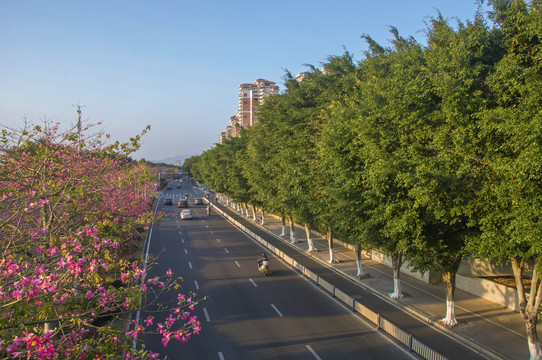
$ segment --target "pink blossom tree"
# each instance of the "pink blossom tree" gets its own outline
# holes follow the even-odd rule
[[[145,297],[176,290],[180,286],[170,270],[161,278],[147,276],[147,265],[139,261],[138,246],[141,230],[160,217],[152,212],[151,179],[148,169],[127,157],[139,146],[140,135],[131,139],[130,143],[105,145],[100,134],[87,137],[76,134],[73,130],[61,131],[57,124],[45,123],[44,127],[26,125],[22,130],[4,129],[0,139],[0,299],[0,357],[18,359],[53,359],[63,357],[69,359],[157,359],[159,354],[133,347],[133,343],[145,332],[155,332],[162,335],[164,346],[171,340],[186,341],[200,330],[200,323],[192,313],[197,302],[194,294],[179,294],[177,303],[163,320],[149,317],[142,322],[119,328],[119,324],[127,324],[134,311],[140,310]]]

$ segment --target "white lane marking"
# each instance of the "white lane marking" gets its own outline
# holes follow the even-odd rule
[[[179,231],[179,235],[183,236],[182,235],[182,233],[183,232]]]
[[[214,235],[214,232],[212,231],[209,232]]]
[[[190,268],[191,269],[192,269],[192,265],[190,261],[188,264]]]
[[[227,252],[225,253],[229,253],[228,249],[226,248],[223,249]]]
[[[197,281],[194,281],[195,286],[198,291],[199,289],[199,285]]]
[[[259,286],[251,279],[249,279],[250,281],[254,286],[255,287]]]
[[[320,360],[322,359],[318,356],[318,355],[312,348],[310,345],[306,345],[307,349],[312,353],[315,358],[315,359]]]
[[[278,310],[274,304],[271,304],[271,306],[277,313],[280,317],[283,317],[283,314]]]
[[[221,360],[225,360],[224,356],[222,352],[218,352],[219,359]]]
[[[184,249],[185,254],[189,254],[188,253],[187,249]]]
[[[236,260],[235,263],[238,267],[242,267],[241,266]]]
[[[209,228],[208,224],[207,226],[206,224],[206,228]]]
[[[203,308],[204,314],[207,322],[210,322],[211,321],[207,310],[206,308]]]
[[[217,240],[216,238],[217,242],[220,242],[220,239],[217,238]]]
[[[183,240],[185,239],[181,239],[182,243],[184,244],[185,241]]]

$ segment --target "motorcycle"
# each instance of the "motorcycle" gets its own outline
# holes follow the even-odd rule
[[[206,212],[207,210],[207,215],[210,216],[211,212],[211,211],[210,207],[207,207],[207,208]]]
[[[269,265],[269,261],[267,260],[263,260],[259,266],[259,271],[263,273],[266,276],[271,274],[270,268]]]

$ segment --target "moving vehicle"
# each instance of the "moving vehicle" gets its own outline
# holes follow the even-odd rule
[[[259,267],[259,271],[261,272],[266,276],[270,275],[271,273],[269,265],[269,261],[265,259]]]
[[[172,198],[165,198],[164,201],[164,205],[173,205],[173,201]]]
[[[180,199],[177,204],[178,208],[187,208],[188,206],[188,201],[184,199]]]
[[[194,200],[194,204],[197,205],[202,205],[204,204],[203,199],[199,198],[195,198]]]
[[[186,210],[182,210],[180,216],[181,220],[185,220],[189,219],[192,220],[193,218],[192,211],[189,209],[184,209]]]
[[[258,260],[258,270],[264,274],[266,276],[271,274],[269,263],[269,261],[266,254],[264,253]]]

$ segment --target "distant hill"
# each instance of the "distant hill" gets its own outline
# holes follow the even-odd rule
[[[152,162],[157,163],[163,163],[175,165],[182,165],[186,159],[196,155],[199,155],[197,154],[185,154],[183,155],[179,155],[159,160],[151,160]]]

